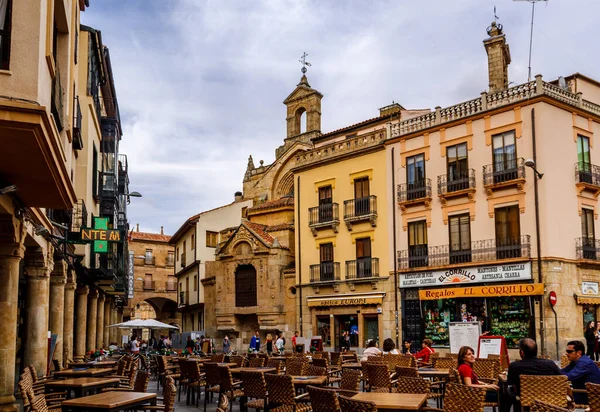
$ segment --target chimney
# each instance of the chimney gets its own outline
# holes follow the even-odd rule
[[[243,193],[239,191],[236,191],[234,195],[235,202],[239,202],[243,200]]]
[[[487,31],[489,37],[483,41],[488,57],[489,87],[489,93],[493,93],[499,91],[504,90],[508,88],[508,66],[511,61],[509,46],[506,42],[505,34],[502,32],[503,26],[493,21]]]
[[[164,235],[164,228],[165,227],[161,226],[160,234],[163,235]]]
[[[137,223],[136,226],[136,231],[139,232],[139,223]]]
[[[383,107],[379,109],[380,113],[380,117],[390,116],[395,114],[398,113],[399,118],[401,111],[405,109],[399,104],[394,102],[391,104]]]

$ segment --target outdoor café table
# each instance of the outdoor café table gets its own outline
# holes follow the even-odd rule
[[[72,391],[74,391],[74,397],[78,398],[88,394],[91,391],[113,386],[118,386],[120,379],[118,378],[99,378],[84,377],[80,378],[51,381],[46,381],[46,388],[53,390],[67,391],[68,395]]]
[[[292,382],[296,387],[299,386],[311,385],[314,386],[322,386],[326,384],[328,376],[292,376]]]
[[[241,374],[241,372],[255,372],[272,373],[277,371],[277,368],[273,367],[233,367],[235,368],[230,368],[230,373],[231,371],[232,375]]]
[[[285,362],[287,359],[287,357],[283,356],[273,356],[269,358],[269,360],[273,360]]]
[[[157,395],[154,393],[130,392],[105,392],[85,397],[68,400],[62,402],[62,411],[103,411],[110,412],[131,409],[135,409],[140,406],[148,404],[156,405],[156,399]]]
[[[86,367],[103,368],[111,368],[117,365],[118,361],[106,360],[102,361],[93,361],[82,363],[78,363],[72,362],[67,365],[69,369],[76,368]]]
[[[418,370],[418,374],[422,377],[441,378],[448,378],[450,374],[450,370],[448,369],[423,368],[419,368]]]
[[[378,410],[411,411],[420,411],[422,407],[426,404],[427,398],[427,394],[415,394],[393,393],[369,392],[360,392],[351,397],[354,399],[366,401],[371,401],[375,403]]]
[[[347,362],[349,363],[344,363],[340,366],[342,366],[342,368],[356,369],[362,369],[362,365],[361,363]]]
[[[65,378],[88,377],[100,377],[108,374],[112,372],[112,368],[74,368],[76,369],[71,369],[59,371],[54,372],[54,377],[59,378]]]

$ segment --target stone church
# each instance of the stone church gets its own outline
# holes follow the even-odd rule
[[[281,146],[276,149],[274,163],[267,165],[261,163],[257,168],[250,155],[243,182],[244,198],[254,200],[253,207],[247,209],[245,218],[239,226],[225,229],[220,233],[221,242],[217,250],[214,262],[206,262],[206,275],[202,282],[205,289],[205,306],[215,310],[205,312],[205,329],[208,336],[214,336],[218,342],[226,333],[231,337],[233,349],[246,350],[252,335],[259,329],[263,344],[267,335],[282,332],[289,340],[286,348],[290,348],[291,337],[296,329],[297,315],[294,231],[294,178],[292,173],[298,153],[312,149],[311,139],[321,134],[321,93],[311,87],[304,72],[295,90],[283,102],[287,108],[287,136]],[[306,128],[302,131],[303,114],[306,120]]]

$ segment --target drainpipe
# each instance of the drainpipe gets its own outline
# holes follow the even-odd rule
[[[298,176],[297,183],[297,190],[295,191],[297,194],[297,208],[298,212],[297,219],[297,223],[296,227],[298,231],[298,245],[297,249],[298,253],[297,260],[298,258],[298,274],[299,296],[299,329],[301,334],[304,335],[303,328],[303,316],[302,307],[303,303],[302,298],[302,276],[301,253],[302,248],[301,245],[301,224],[300,195],[300,176]]]
[[[400,348],[399,343],[399,313],[398,290],[397,256],[396,222],[396,203],[394,200],[396,186],[395,181],[395,164],[394,147],[392,147],[391,151],[392,185],[392,198],[393,212],[392,216],[393,222],[393,250],[394,272],[394,287],[395,309],[395,340],[396,348]]]

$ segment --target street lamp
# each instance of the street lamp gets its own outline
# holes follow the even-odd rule
[[[542,275],[541,258],[540,222],[539,221],[539,203],[538,180],[543,178],[543,174],[538,171],[536,167],[536,161],[530,158],[525,161],[525,165],[533,170],[535,174],[534,182],[535,214],[536,236],[537,262],[538,283],[543,283]],[[540,327],[541,349],[542,354],[545,354],[545,340],[544,317],[544,297],[540,301]],[[557,351],[557,357],[558,355],[558,349]]]
[[[142,197],[142,194],[140,192],[134,191],[127,194],[127,204],[130,204],[130,198],[133,197]]]

